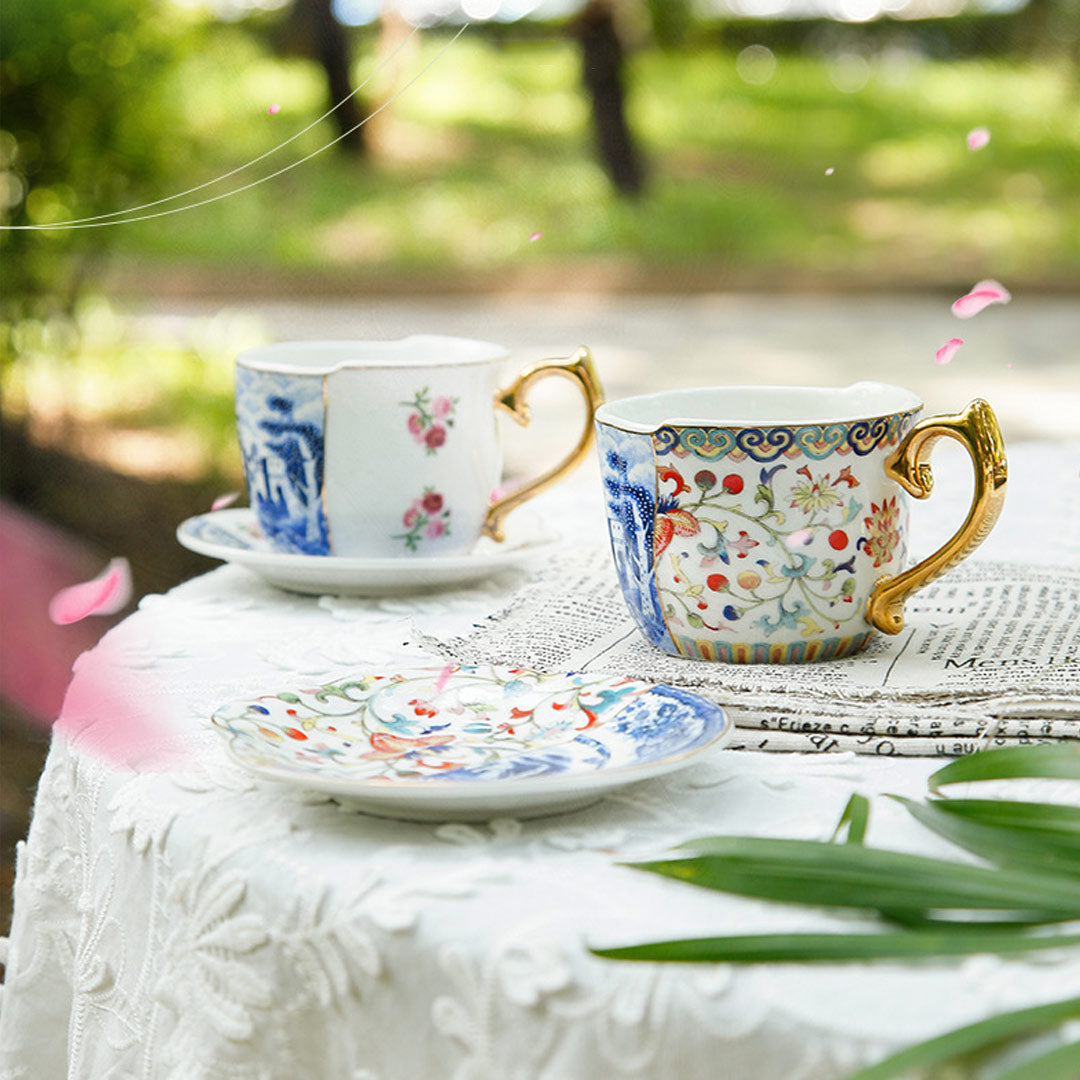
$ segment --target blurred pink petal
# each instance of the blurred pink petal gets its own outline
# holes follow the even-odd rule
[[[281,108],[280,104],[275,103],[270,105],[268,111],[269,115],[274,115],[278,113]]]
[[[785,542],[789,548],[793,548],[809,544],[813,540],[813,535],[811,529],[801,529],[793,532],[786,537]]]
[[[132,593],[132,583],[129,562],[121,557],[112,560],[102,575],[91,581],[68,587],[55,594],[49,603],[49,617],[56,625],[65,625],[76,622],[91,615],[113,615],[129,603]]]
[[[174,709],[173,701],[152,671],[132,668],[111,633],[76,661],[74,673],[54,730],[70,739],[79,750],[105,759],[112,763],[140,771],[184,767],[193,756],[169,718]]]
[[[437,678],[434,684],[434,689],[436,693],[441,693],[445,688],[455,668],[453,664],[448,663],[444,667]]]
[[[990,142],[990,132],[984,127],[980,127],[974,129],[967,134],[967,146],[970,151],[975,151],[984,147]]]
[[[542,232],[537,231],[532,233],[529,237],[529,242],[534,242],[538,240],[543,236]]]
[[[955,301],[952,306],[952,313],[959,318],[970,318],[977,314],[989,305],[997,303],[1005,304],[1011,300],[1011,295],[999,282],[992,280],[985,280],[976,284],[969,293]]]
[[[827,176],[831,176],[834,172],[834,167],[830,167],[825,170],[825,175]]]
[[[223,494],[214,499],[211,506],[211,513],[227,507],[236,502],[241,492],[235,491]]]
[[[952,338],[936,352],[935,357],[936,362],[940,365],[948,364],[952,359],[957,351],[964,343],[962,339],[956,338]]]

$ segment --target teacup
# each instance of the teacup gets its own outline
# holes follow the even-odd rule
[[[595,414],[612,549],[624,597],[639,628],[650,642],[668,653],[696,659],[741,663],[793,663],[843,657],[864,647],[876,629],[892,635],[902,630],[904,598],[971,552],[985,537],[1001,512],[1007,476],[1003,443],[992,409],[979,399],[960,413],[917,420],[923,403],[908,389],[865,381],[845,388],[741,387],[676,390],[606,403]],[[934,443],[944,435],[960,441],[971,455],[976,478],[973,506],[959,531],[935,553],[905,571],[909,517],[905,492],[922,499],[930,495],[933,479],[928,458]]]
[[[448,555],[468,551],[482,534],[501,542],[503,517],[512,509],[564,475],[586,456],[593,434],[591,415],[603,397],[587,348],[566,359],[543,361],[524,370],[506,391],[496,387],[506,348],[486,342],[442,336],[413,336],[397,341],[332,341],[286,342],[247,350],[236,359],[236,417],[248,491],[260,527],[273,548],[281,552],[375,558]],[[503,469],[494,410],[501,407],[524,425],[530,416],[524,397],[534,381],[552,374],[573,379],[585,397],[588,414],[576,447],[556,466],[502,498],[492,499]]]

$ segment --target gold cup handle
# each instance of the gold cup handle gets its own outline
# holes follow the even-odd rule
[[[1007,466],[1002,438],[994,412],[986,401],[976,398],[961,413],[927,418],[915,425],[884,463],[886,474],[897,481],[914,497],[922,499],[932,494],[933,478],[929,458],[936,442],[944,435],[957,440],[967,449],[974,467],[975,481],[972,505],[962,526],[942,547],[922,561],[898,575],[881,577],[876,583],[867,601],[866,619],[884,633],[895,634],[903,630],[903,605],[908,595],[936,578],[971,553],[987,536],[1000,514],[1004,501],[1007,478]]]
[[[589,349],[581,347],[568,360],[546,360],[525,368],[508,389],[496,393],[495,405],[509,413],[522,426],[529,424],[530,412],[525,397],[530,387],[542,378],[557,375],[568,378],[578,385],[585,399],[586,413],[584,428],[574,449],[553,467],[493,503],[488,509],[483,527],[483,534],[499,542],[504,539],[503,520],[510,511],[555,483],[579,464],[588,453],[594,437],[593,414],[604,398]]]

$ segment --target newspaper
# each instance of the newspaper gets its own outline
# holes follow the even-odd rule
[[[894,637],[878,634],[861,654],[836,661],[794,665],[735,665],[670,657],[651,646],[636,630],[622,599],[608,552],[598,546],[559,551],[536,578],[517,593],[507,607],[461,638],[425,640],[424,646],[456,663],[502,663],[548,671],[583,671],[624,674],[690,689],[728,708],[739,730],[735,746],[764,750],[956,756],[984,747],[1080,738],[1080,569],[969,560],[915,595],[906,605],[905,629]]]

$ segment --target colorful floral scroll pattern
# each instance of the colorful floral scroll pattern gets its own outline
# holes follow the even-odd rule
[[[430,387],[426,386],[416,392],[412,401],[399,403],[410,410],[406,423],[409,431],[415,441],[423,446],[427,455],[434,455],[441,446],[445,444],[448,434],[448,430],[454,426],[454,415],[458,399],[445,396],[437,396],[432,399],[430,395]]]
[[[434,540],[450,535],[450,508],[446,506],[444,496],[430,487],[426,487],[421,496],[414,499],[403,515],[402,520],[406,532],[394,535],[393,539],[401,539],[409,551],[418,551],[421,540]]]
[[[797,631],[803,636],[823,636],[862,616],[854,601],[857,550],[867,542],[854,531],[864,504],[858,496],[859,481],[847,466],[834,474],[781,464],[760,468],[752,503],[744,494],[745,480],[735,472],[722,477],[688,457],[686,473],[669,464],[658,469],[660,491],[654,537],[658,584],[667,624],[677,634],[704,630],[735,635],[732,640],[746,640],[746,626],[755,638],[767,640],[781,630]]]
[[[366,673],[328,685],[285,691],[221,708],[213,716],[214,725],[229,738],[233,751],[246,761],[294,773],[375,782],[495,780],[588,772],[656,760],[711,742],[727,722],[721,710],[695,695],[629,678],[578,674],[545,675],[528,669],[449,665],[378,674]]]
[[[657,482],[656,518],[653,533],[654,572],[664,618],[677,650],[685,656],[733,662],[788,662],[841,657],[862,647],[870,637],[863,617],[862,600],[883,568],[895,571],[903,564],[904,550],[902,495],[878,495],[877,464],[860,465],[870,432],[887,441],[900,437],[912,417],[903,414],[860,425],[833,425],[799,437],[808,453],[755,467],[745,454],[723,460],[713,449],[726,445],[726,430],[661,428],[654,436]],[[857,455],[847,463],[825,464],[816,454],[827,443],[841,455],[854,450]],[[772,429],[747,446],[776,448],[788,439]],[[873,499],[864,494],[863,481],[870,482]]]
[[[662,427],[653,436],[657,458],[671,452],[692,453],[701,458],[712,461],[730,455],[735,462],[749,458],[760,463],[770,463],[781,457],[792,459],[805,455],[814,460],[822,460],[835,452],[844,455],[854,452],[860,458],[885,445],[895,445],[915,420],[918,410],[878,418],[841,423],[740,428]]]

